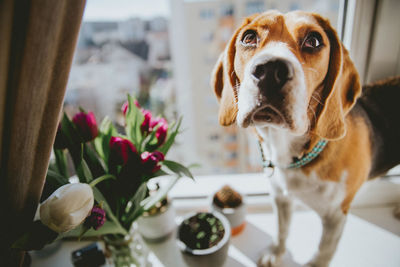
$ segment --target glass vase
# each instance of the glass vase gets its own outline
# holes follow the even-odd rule
[[[107,256],[111,258],[112,266],[119,267],[144,267],[148,266],[148,262],[149,250],[143,240],[141,236],[136,229],[138,228],[136,226],[131,228],[133,229],[129,235],[122,235],[118,234],[114,235],[107,235],[103,237],[105,244],[107,252]]]

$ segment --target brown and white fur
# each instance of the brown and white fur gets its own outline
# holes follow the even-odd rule
[[[398,101],[400,94],[398,78],[389,81],[392,85],[391,89],[382,90],[387,94],[378,101],[381,91],[377,90],[378,85],[370,87],[361,98],[362,90],[358,74],[346,50],[340,42],[336,33],[327,20],[316,14],[297,11],[283,14],[273,10],[246,18],[241,26],[237,29],[217,63],[213,74],[212,85],[220,103],[219,118],[220,124],[227,126],[236,122],[240,127],[254,127],[262,144],[265,156],[278,166],[271,180],[277,215],[279,222],[279,232],[272,254],[263,256],[259,262],[259,266],[277,266],[285,250],[285,243],[291,218],[292,200],[295,196],[318,213],[322,220],[323,231],[318,250],[307,266],[328,266],[334,254],[343,230],[350,204],[359,188],[366,180],[381,174],[400,162],[399,146],[400,127],[390,128],[396,122],[396,116],[387,114],[396,111],[385,106],[393,103],[399,114]],[[321,138],[329,141],[322,153],[310,163],[298,169],[290,169],[282,168],[311,150]],[[398,150],[393,152],[388,146]]]

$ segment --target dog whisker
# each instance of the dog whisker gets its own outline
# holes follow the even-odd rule
[[[319,103],[319,104],[323,105],[323,103],[317,98],[313,95],[311,95],[312,99]]]
[[[316,69],[309,67],[304,67],[307,69],[317,74],[318,74],[318,71]]]

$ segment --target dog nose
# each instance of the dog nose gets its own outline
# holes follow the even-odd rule
[[[255,67],[252,75],[254,80],[255,79],[258,84],[264,84],[270,87],[281,89],[287,81],[291,79],[292,73],[292,67],[290,63],[286,61],[277,59],[279,60],[271,60],[265,63],[260,64]]]

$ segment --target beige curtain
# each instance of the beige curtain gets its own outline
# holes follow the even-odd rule
[[[0,209],[0,266],[18,266],[22,263],[24,253],[9,249],[12,239],[20,234],[32,220],[42,189],[61,108],[85,4],[85,0],[0,0]]]

